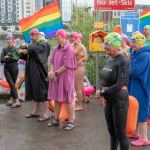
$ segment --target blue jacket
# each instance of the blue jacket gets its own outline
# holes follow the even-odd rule
[[[144,108],[147,112],[148,113],[150,106],[150,46],[146,46],[137,51],[136,53],[134,50],[131,54],[131,59],[130,63],[131,67],[131,70],[129,78],[129,82],[128,86],[129,94],[137,98],[140,104],[142,104],[143,105],[139,107],[144,107]]]

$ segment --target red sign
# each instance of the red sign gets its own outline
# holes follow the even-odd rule
[[[135,8],[135,0],[94,0],[94,6],[95,10],[134,10]]]

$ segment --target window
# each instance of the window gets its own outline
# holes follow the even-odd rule
[[[30,10],[27,10],[26,13],[30,14],[31,13]]]
[[[30,5],[30,2],[26,2],[26,5]]]
[[[30,6],[26,6],[26,9],[30,9]]]

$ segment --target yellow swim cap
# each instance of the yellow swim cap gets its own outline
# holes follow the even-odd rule
[[[132,40],[136,40],[142,47],[144,44],[145,38],[143,34],[140,32],[136,32],[132,34],[131,39]]]
[[[114,47],[119,48],[121,47],[122,41],[121,35],[115,32],[111,32],[113,33],[109,33],[104,39],[104,44],[106,42],[110,42]]]

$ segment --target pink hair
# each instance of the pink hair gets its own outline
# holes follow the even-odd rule
[[[64,39],[68,38],[67,37],[67,33],[63,30],[61,29],[56,31],[56,35],[58,35],[62,37]]]

